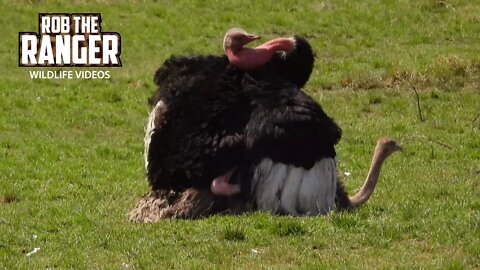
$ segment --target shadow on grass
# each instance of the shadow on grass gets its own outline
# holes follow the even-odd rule
[[[221,240],[232,241],[241,241],[245,240],[246,237],[245,234],[242,229],[237,229],[225,228],[220,234],[220,238]]]
[[[277,236],[283,237],[290,236],[296,236],[305,235],[308,231],[302,227],[302,225],[297,222],[293,220],[289,221],[286,221],[277,223],[276,225],[272,226],[271,231],[271,233]]]

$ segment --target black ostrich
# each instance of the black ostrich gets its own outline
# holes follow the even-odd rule
[[[336,176],[335,145],[341,138],[341,130],[316,102],[301,90],[312,72],[314,59],[311,47],[303,38],[297,37],[272,40],[253,49],[243,48],[244,45],[259,38],[240,29],[232,29],[225,35],[224,46],[227,56],[207,56],[173,57],[167,60],[155,75],[155,81],[159,88],[149,101],[153,109],[150,116],[145,139],[145,154],[147,174],[152,191],[173,191],[176,195],[166,201],[169,205],[181,200],[182,207],[199,207],[196,203],[185,204],[186,199],[176,193],[193,189],[198,192],[191,199],[201,201],[201,195],[207,198],[206,208],[191,211],[175,210],[188,214],[180,215],[171,214],[165,216],[194,217],[229,210],[227,199],[238,198],[240,202],[253,208],[278,213],[297,215],[310,215],[325,214],[336,207],[347,209],[365,202],[375,187],[376,179],[372,179],[360,193],[350,199]],[[393,152],[397,146],[392,142]]]

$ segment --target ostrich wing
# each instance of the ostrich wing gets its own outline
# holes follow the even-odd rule
[[[319,104],[293,84],[282,82],[268,84],[263,86],[263,92],[257,91],[264,95],[252,100],[254,108],[249,122],[246,127],[246,145],[250,155],[257,161],[268,157],[274,161],[303,167],[308,169],[312,167],[315,162],[325,157],[335,157],[334,145],[341,139],[341,130],[333,120],[322,109]]]

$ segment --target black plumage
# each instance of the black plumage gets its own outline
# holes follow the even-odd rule
[[[160,81],[160,88],[152,99],[155,103],[161,100],[167,104],[167,110],[163,117],[163,125],[153,133],[148,153],[149,165],[147,169],[149,181],[153,189],[167,188],[180,189],[192,186],[207,187],[212,179],[224,173],[243,159],[243,128],[248,120],[249,100],[238,86],[242,83],[242,73],[232,68],[227,68],[228,61],[223,57],[211,56],[207,57],[200,56],[185,58],[175,58],[168,60],[164,66],[168,66],[168,72],[176,64],[189,67],[189,70],[179,69]],[[157,75],[163,75],[162,70],[158,70]],[[215,69],[223,63],[222,68]]]

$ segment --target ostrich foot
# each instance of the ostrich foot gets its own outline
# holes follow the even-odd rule
[[[213,179],[211,186],[211,192],[216,195],[230,196],[238,193],[242,190],[241,189],[239,184],[233,184],[229,183],[229,181],[232,175],[235,170],[235,168],[229,171],[225,174]]]

